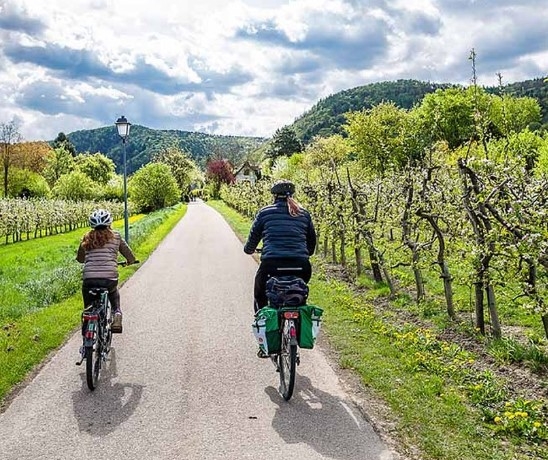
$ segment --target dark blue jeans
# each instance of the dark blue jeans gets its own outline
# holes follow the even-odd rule
[[[89,292],[90,289],[96,287],[103,287],[108,289],[109,293],[108,295],[113,311],[120,310],[120,297],[118,289],[118,280],[101,279],[97,278],[98,279],[84,279],[82,286],[82,292],[84,304],[84,308],[91,304],[92,300],[92,297]]]
[[[282,276],[291,275],[299,277],[308,283],[311,277],[312,271],[309,260],[305,259],[299,259],[278,258],[274,259],[268,259],[261,261],[255,277],[254,288],[254,311],[256,312],[260,309],[268,304],[268,300],[266,294],[266,281],[272,276]]]

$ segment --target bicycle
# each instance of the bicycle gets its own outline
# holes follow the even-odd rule
[[[102,365],[106,360],[111,349],[112,335],[111,327],[112,321],[112,310],[110,302],[108,298],[108,288],[98,287],[100,288],[91,288],[89,292],[93,299],[92,303],[84,309],[82,315],[83,327],[82,325],[83,340],[83,344],[81,348],[81,360],[75,363],[80,366],[86,360],[86,380],[88,388],[93,391],[97,386]]]
[[[299,325],[299,318],[300,314],[298,309],[294,307],[283,307],[279,310],[280,328],[280,351],[270,356],[273,361],[280,376],[280,392],[284,400],[288,401],[292,396],[294,390],[296,375],[296,366],[300,364],[300,356],[298,352],[298,346],[297,333]]]
[[[89,290],[90,295],[93,299],[90,305],[85,308],[82,314],[82,328],[83,344],[80,350],[81,359],[75,364],[79,366],[86,360],[86,381],[88,388],[92,391],[97,387],[102,366],[106,360],[111,349],[113,312],[108,296],[108,288],[102,287],[94,287]],[[118,265],[126,266],[127,262],[118,262]]]

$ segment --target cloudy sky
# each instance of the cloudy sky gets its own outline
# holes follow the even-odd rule
[[[474,48],[477,55],[477,73],[481,85],[497,85],[497,73],[502,74],[504,84],[548,75],[548,6],[544,0],[0,0],[0,123],[16,120],[25,140],[51,140],[59,133],[111,125],[122,113],[133,123],[159,129],[176,129],[230,135],[272,136],[276,129],[289,124],[323,98],[338,91],[374,82],[402,79],[469,84],[471,76],[470,50]]]

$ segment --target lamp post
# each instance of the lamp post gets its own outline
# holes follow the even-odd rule
[[[129,244],[129,233],[128,216],[127,193],[127,175],[126,152],[126,140],[129,134],[131,123],[130,124],[123,114],[120,118],[118,118],[115,124],[117,128],[119,137],[121,137],[123,146],[123,181],[124,203],[124,236],[127,243]]]

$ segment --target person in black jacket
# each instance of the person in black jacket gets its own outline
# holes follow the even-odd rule
[[[268,301],[266,295],[266,282],[270,276],[293,275],[300,277],[307,283],[310,279],[312,272],[309,257],[313,255],[316,245],[316,232],[309,212],[301,207],[293,198],[295,187],[291,181],[281,180],[273,184],[271,191],[274,197],[274,203],[259,210],[252,225],[244,250],[248,254],[253,254],[261,240],[263,241],[260,264],[255,277],[254,290],[254,308],[255,312],[267,305]]]

